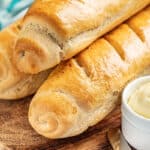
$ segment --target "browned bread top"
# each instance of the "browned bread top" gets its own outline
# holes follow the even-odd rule
[[[150,16],[146,18],[150,13],[149,8],[144,10],[130,20],[95,42],[84,51],[70,60],[59,65],[49,76],[49,77],[40,88],[30,104],[29,113],[29,120],[34,129],[40,134],[50,138],[62,138],[76,135],[81,133],[91,126],[102,120],[118,103],[118,98],[125,85],[131,80],[136,77],[139,73],[143,72],[145,68],[150,67],[150,49],[149,45],[150,41],[149,34],[150,28],[149,24]],[[145,18],[142,24],[134,20],[141,20],[141,18]],[[132,29],[129,25],[132,21],[134,25]],[[144,36],[138,36],[139,31]]]
[[[20,72],[13,63],[12,61],[13,53],[16,41],[21,27],[22,21],[23,20],[19,20],[1,31],[0,34],[0,99],[17,99],[22,98],[29,95],[33,94],[39,87],[46,78],[48,75],[49,71],[42,72],[38,74],[34,75],[31,75],[23,73]]]
[[[124,13],[127,9],[130,14],[133,12],[139,7],[145,3],[145,7],[150,1],[148,0],[117,0],[104,0],[106,1],[100,0],[37,0],[31,7],[28,12],[25,18],[31,16],[41,17],[43,18],[52,25],[54,29],[58,32],[62,38],[68,39],[85,31],[91,30],[95,28],[96,28],[102,24],[105,24],[106,18],[110,18],[110,22],[112,16],[116,17],[123,13]],[[128,6],[133,5],[133,8]]]
[[[105,0],[107,1],[99,0],[39,0],[35,1],[27,13],[24,19],[22,29],[19,35],[14,53],[14,62],[19,70],[26,73],[35,74],[47,69],[52,68],[58,64],[62,61],[66,60],[74,56],[78,53],[83,50],[93,42],[99,37],[103,35],[118,25],[149,4],[150,0]],[[24,68],[21,67],[24,66]]]

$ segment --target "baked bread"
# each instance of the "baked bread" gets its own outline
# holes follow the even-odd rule
[[[46,78],[47,78],[49,71],[42,72],[36,75],[29,75],[19,72],[13,63],[12,62],[12,57],[14,48],[18,33],[20,31],[21,25],[21,20],[17,22],[16,22],[0,32],[0,99],[17,99],[22,98],[29,95],[33,94],[39,87]],[[23,65],[22,68],[24,67]]]
[[[44,70],[48,68],[51,68],[58,64],[62,61],[72,57],[89,45],[100,36],[109,31],[117,25],[135,13],[143,8],[150,3],[150,0],[92,0],[37,0],[32,6],[29,10],[24,19],[23,27],[19,35],[19,39],[18,39],[14,53],[14,61],[16,65],[21,72],[30,73],[34,74]]]
[[[95,42],[84,51],[77,56],[68,61],[64,62],[55,68],[33,98],[29,108],[29,121],[33,128],[40,134],[51,139],[68,137],[77,135],[83,132],[89,127],[94,125],[100,121],[110,112],[114,109],[118,102],[118,99],[124,87],[129,81],[137,76],[146,68],[150,67],[150,35],[149,37],[150,29],[150,7],[135,16],[127,22],[121,25],[116,29]]]

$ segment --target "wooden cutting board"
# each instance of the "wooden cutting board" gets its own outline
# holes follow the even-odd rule
[[[89,128],[86,132],[78,136],[70,138],[58,140],[50,140],[39,135],[32,129],[28,122],[28,118],[27,117],[29,104],[32,97],[29,97],[19,101],[0,101],[0,142],[1,140],[0,146],[0,150],[2,149],[1,146],[3,144],[7,146],[12,149],[23,150],[25,149],[30,150],[110,150],[111,148],[107,139],[106,132],[107,132],[109,128],[115,128],[120,126],[120,108],[119,106],[109,115],[101,122],[93,127]]]

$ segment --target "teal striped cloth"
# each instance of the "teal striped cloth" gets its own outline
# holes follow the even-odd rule
[[[27,10],[28,7],[32,4],[33,0],[0,0],[0,30],[4,28],[5,27],[19,18],[20,18],[24,15]]]

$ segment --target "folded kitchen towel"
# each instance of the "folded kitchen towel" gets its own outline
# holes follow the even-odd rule
[[[6,26],[13,22],[24,15],[27,10],[28,7],[32,4],[33,0],[0,0],[0,30]]]

